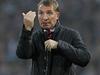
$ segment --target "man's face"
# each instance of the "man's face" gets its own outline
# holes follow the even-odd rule
[[[59,18],[59,12],[55,11],[53,5],[47,6],[46,6],[42,4],[41,4],[38,9],[38,18],[40,25],[43,29],[52,29],[55,25],[57,21]]]

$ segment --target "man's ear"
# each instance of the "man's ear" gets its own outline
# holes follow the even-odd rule
[[[60,16],[60,12],[56,12],[57,14],[57,18],[58,20]]]

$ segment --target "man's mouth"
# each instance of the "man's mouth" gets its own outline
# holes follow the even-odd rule
[[[42,26],[45,28],[47,28],[51,25],[48,23],[42,23]]]
[[[51,23],[48,22],[43,22],[42,24],[46,26],[49,26],[47,25]]]
[[[47,25],[49,23],[44,23],[42,24]]]
[[[48,24],[43,24],[44,27],[49,26]]]

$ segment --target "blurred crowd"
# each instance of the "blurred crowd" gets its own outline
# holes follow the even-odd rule
[[[37,11],[37,5],[40,0],[0,0],[0,75],[30,75],[31,65],[31,60],[20,60],[16,55],[16,49],[21,30],[23,24],[23,20],[22,13],[23,12],[27,13],[29,10],[36,11]],[[91,60],[89,64],[83,69],[82,68],[78,66],[78,68],[76,65],[77,71],[76,69],[77,74],[82,75],[99,75],[100,73],[100,59],[99,61],[100,53],[100,0],[58,0],[60,6],[61,14],[60,20],[61,24],[66,26],[71,27],[78,30],[83,38],[83,39],[87,46],[91,54]],[[36,18],[36,22],[35,25],[38,26],[38,22]]]

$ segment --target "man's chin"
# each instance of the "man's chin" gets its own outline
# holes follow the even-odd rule
[[[45,27],[41,27],[44,29],[52,29],[48,26],[43,26]]]

